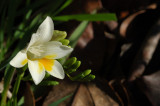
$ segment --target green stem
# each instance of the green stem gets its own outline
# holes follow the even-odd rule
[[[18,70],[18,72],[15,84],[14,85],[12,96],[11,101],[12,101],[14,106],[17,106],[17,95],[21,81],[24,75],[24,73],[26,69],[25,66],[22,70]],[[25,68],[25,69],[24,70],[24,68]]]
[[[9,89],[10,83],[14,73],[15,69],[15,68],[9,66],[8,69],[7,67],[5,71],[7,71],[7,73],[4,78],[4,89],[2,93],[2,97],[0,98],[2,98],[0,104],[0,106],[6,106],[7,93]]]

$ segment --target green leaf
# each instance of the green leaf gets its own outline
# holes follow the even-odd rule
[[[0,64],[0,71],[2,71],[2,69],[3,69],[7,66],[9,62],[12,58],[10,58],[4,61],[4,62]]]
[[[57,106],[64,101],[73,95],[74,94],[69,94],[71,95],[68,95],[62,98],[51,104],[48,106]]]
[[[56,15],[55,12],[58,11],[62,5],[63,5],[65,1],[68,1],[66,0],[52,0],[52,3],[51,3],[47,6],[51,8],[48,8],[48,12],[46,13],[49,13],[45,15],[51,14],[49,15],[51,16],[55,16]],[[57,12],[57,13],[58,13],[59,12]]]
[[[18,102],[18,106],[22,106],[24,103],[24,96],[22,96]]]
[[[9,88],[11,81],[12,76],[13,78],[13,74],[15,70],[15,68],[9,66],[9,68],[6,68],[5,72],[6,71],[7,72],[4,78],[4,89],[1,95],[1,99],[2,97],[0,104],[0,106],[5,106],[6,104],[7,96],[7,92]]]
[[[84,31],[88,24],[88,21],[83,21],[83,23],[82,21],[78,27],[77,27],[71,35],[69,39],[70,41],[70,46],[74,48],[76,45],[78,40]]]
[[[117,20],[116,15],[113,13],[100,13],[98,14],[83,14],[71,15],[57,16],[53,18],[54,20],[63,21],[75,20],[80,21],[106,21]]]
[[[66,0],[66,2],[53,14],[55,15],[62,11],[63,10],[73,2],[73,0]]]
[[[38,1],[39,2],[35,1],[26,6],[24,7],[26,8],[23,8],[19,10],[18,10],[16,14],[18,15],[16,16],[19,16],[25,13],[27,13],[28,10],[35,10],[39,8],[41,8],[39,7],[47,3],[49,0],[40,0]],[[14,1],[15,0],[13,0],[13,1]]]

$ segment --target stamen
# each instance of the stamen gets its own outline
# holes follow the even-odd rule
[[[31,46],[28,50],[29,51],[32,53],[38,55],[36,56],[41,56],[41,54],[45,52],[45,47],[42,45],[33,45],[35,46]]]

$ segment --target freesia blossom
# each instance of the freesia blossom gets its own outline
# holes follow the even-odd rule
[[[54,25],[52,19],[49,17],[47,17],[42,23],[39,27],[36,33],[33,33],[30,41],[27,47],[24,49],[18,52],[16,56],[10,61],[10,65],[14,66],[12,67],[20,68],[27,64],[28,62],[28,65],[29,71],[32,77],[35,84],[39,84],[43,79],[45,76],[45,71],[49,73],[51,75],[57,78],[62,79],[65,77],[64,71],[62,65],[56,60],[65,56],[72,52],[73,49],[67,46],[61,44],[63,43],[56,41],[55,41],[51,38],[53,37]]]

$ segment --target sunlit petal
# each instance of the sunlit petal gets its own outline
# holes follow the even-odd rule
[[[55,77],[60,79],[64,79],[65,76],[64,71],[62,65],[57,61],[55,59],[52,67],[52,70],[46,70],[49,74]]]
[[[29,60],[28,61],[29,72],[30,72],[34,82],[35,82],[36,85],[40,83],[43,79],[45,76],[45,70],[43,65],[37,61],[33,61]]]
[[[52,59],[50,58],[54,59],[58,59],[63,57],[67,55],[73,51],[73,48],[67,47],[69,46],[62,45],[62,43],[61,42],[53,41],[52,42],[48,42],[44,44],[47,50],[47,52],[45,52],[45,58],[47,58]]]
[[[51,59],[58,59],[63,57],[67,55],[73,51],[73,50],[74,49],[67,46],[61,44],[63,43],[56,41],[50,41],[52,42],[47,42],[43,44],[36,46],[32,46],[31,49],[30,47],[28,53],[27,54],[29,58],[36,59],[44,58]]]
[[[27,62],[27,56],[25,52],[21,51],[19,52],[18,52],[16,56],[10,61],[10,65],[12,65],[14,67],[19,68],[24,66]]]
[[[29,47],[34,44],[37,45],[35,44],[39,44],[50,41],[52,37],[54,28],[54,25],[52,20],[48,15],[47,17],[42,23],[39,27],[36,33],[35,32],[32,36],[28,47]]]

